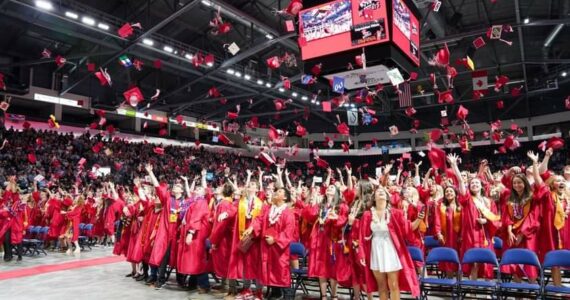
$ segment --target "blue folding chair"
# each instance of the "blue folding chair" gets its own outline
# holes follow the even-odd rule
[[[299,259],[299,268],[295,268],[291,269],[291,283],[294,295],[299,287],[301,287],[304,294],[308,294],[308,291],[304,283],[304,280],[308,279],[307,274],[308,270],[306,266],[305,267],[306,261],[306,257],[307,253],[303,244],[301,243],[290,243],[290,255],[296,255]]]
[[[459,270],[460,263],[458,255],[455,249],[444,247],[438,247],[431,250],[426,258],[422,273],[420,280],[420,299],[428,299],[428,295],[435,296],[451,297],[453,299],[457,299],[459,296],[458,275],[458,271],[455,278],[442,278],[426,277],[426,270],[427,266],[436,266],[441,262],[455,263]]]
[[[472,280],[468,278],[459,282],[459,286],[461,297],[461,299],[470,298],[474,297],[467,297],[467,294],[478,295],[490,295],[492,299],[496,299],[497,295],[497,284],[500,280],[499,264],[496,256],[494,252],[487,248],[472,248],[465,253],[463,259],[462,264],[479,264],[479,268],[484,268],[483,264],[492,264],[497,271],[496,280],[487,281],[481,280]]]
[[[413,261],[416,262],[420,262],[423,264],[424,262],[422,250],[420,248],[412,246],[407,246],[407,248]]]
[[[543,267],[543,275],[546,270],[551,270],[553,267],[570,268],[570,250],[554,250],[547,253],[544,260]],[[548,285],[547,281],[543,279],[543,297],[546,299],[570,299],[570,287],[562,286],[558,286]]]
[[[434,248],[441,247],[441,245],[439,241],[432,236],[425,236],[424,239],[424,244],[426,248],[426,249],[430,250]]]
[[[500,266],[513,265],[527,265],[536,267],[539,271],[539,283],[527,283],[505,282],[499,283],[499,294],[502,299],[507,299],[507,297],[523,297],[525,298],[534,297],[539,300],[542,296],[543,271],[537,256],[534,252],[527,249],[517,248],[506,250],[503,254]]]

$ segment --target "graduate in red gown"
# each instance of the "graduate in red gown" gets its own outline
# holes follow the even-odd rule
[[[410,291],[413,297],[418,297],[420,293],[418,279],[416,273],[414,264],[406,247],[406,243],[412,235],[411,228],[411,224],[404,216],[403,211],[391,207],[388,200],[390,196],[389,192],[380,185],[374,193],[375,206],[363,214],[360,224],[360,235],[359,260],[360,264],[366,267],[365,277],[367,293],[371,293],[377,290],[381,300],[385,300],[389,298],[393,300],[400,299],[400,291]],[[387,220],[389,235],[394,247],[397,257],[387,259],[394,262],[396,259],[400,262],[401,270],[389,272],[372,271],[371,266],[372,244],[373,235],[371,226],[373,222],[379,222],[380,218]]]
[[[536,192],[535,197],[541,208],[541,214],[540,225],[538,233],[538,249],[537,254],[542,263],[544,260],[544,256],[550,251],[559,249],[563,249],[563,245],[560,232],[564,228],[566,215],[562,204],[566,196],[566,180],[561,176],[551,176],[547,179],[545,184],[539,173],[538,166],[538,155],[529,150],[528,156],[533,163],[533,175]],[[561,271],[559,267],[554,267],[552,270],[552,278],[554,286],[561,286]]]
[[[211,253],[214,272],[218,277],[222,278],[222,282],[228,278],[228,269],[231,251],[231,246],[233,234],[233,226],[237,209],[233,204],[233,188],[228,182],[218,189],[222,189],[221,196],[214,198],[212,220],[212,229],[210,237],[211,247]],[[225,290],[224,284],[222,284],[221,291]]]
[[[457,165],[458,156],[450,153],[447,158],[455,175],[459,182],[458,187],[459,192],[458,201],[461,206],[462,212],[462,232],[461,236],[462,240],[460,250],[460,259],[468,249],[475,248],[487,248],[493,251],[493,237],[496,231],[500,226],[500,216],[497,215],[497,208],[495,202],[484,196],[482,184],[480,179],[476,177],[471,179],[467,187]],[[493,266],[487,264],[480,268],[479,264],[463,265],[463,274],[469,274],[470,280],[474,280],[481,276],[488,278],[494,278],[493,270]]]
[[[348,206],[342,202],[338,189],[334,185],[329,185],[326,189],[325,198],[319,202],[309,206],[303,211],[303,217],[313,224],[309,249],[309,259],[308,276],[319,278],[321,298],[325,298],[327,294],[327,286],[330,281],[333,300],[337,298],[337,279],[339,274],[345,274],[350,272],[350,269],[341,269],[337,260],[339,256],[344,255],[344,245],[340,241],[343,228],[347,222],[348,212]]]
[[[4,240],[4,261],[12,261],[12,247],[16,247],[17,258],[18,262],[22,260],[23,250],[23,240],[28,224],[29,209],[26,203],[31,196],[29,195],[23,195],[22,197],[18,194],[18,190],[15,176],[8,176],[8,185],[3,195],[0,213],[0,240]]]
[[[501,195],[500,203],[502,215],[502,226],[501,237],[503,241],[503,251],[513,248],[525,248],[537,252],[537,236],[540,225],[540,204],[537,198],[537,190],[533,193],[532,188],[524,173],[512,175],[510,189],[506,190]],[[528,277],[530,282],[535,282],[538,275],[538,270],[534,267],[525,265],[523,270],[520,266],[511,265],[502,267],[501,272],[513,275],[516,282],[520,282],[522,277]]]
[[[61,213],[65,218],[67,225],[66,235],[64,241],[64,243],[68,245],[66,254],[71,255],[72,253],[72,243],[75,247],[74,254],[78,255],[81,250],[78,241],[79,233],[79,225],[81,222],[81,215],[85,202],[84,197],[81,195],[76,198],[73,204],[69,209],[69,211],[61,211]]]
[[[240,250],[240,243],[245,236],[243,234],[247,228],[251,227],[251,222],[261,214],[263,203],[256,195],[258,190],[258,186],[256,182],[251,180],[251,172],[248,172],[248,178],[246,181],[245,194],[242,192],[240,200],[236,202],[236,214],[235,221],[233,225],[233,233],[230,258],[228,272],[228,278],[231,279],[229,283],[230,287],[230,293],[229,298],[235,295],[236,291],[235,287],[237,279],[245,279],[244,289],[241,296],[251,296],[252,292],[250,289],[251,280],[255,280],[256,290],[254,297],[262,300],[262,284],[255,279],[259,278],[259,271],[258,264],[260,260],[260,256],[259,247],[251,246],[246,250],[242,248],[245,253]],[[260,241],[254,240],[252,244],[258,243]]]
[[[461,207],[457,201],[457,192],[453,186],[448,186],[444,188],[444,196],[438,204],[435,210],[435,224],[434,229],[435,237],[442,246],[454,249],[459,253],[461,232],[461,228],[462,212]],[[438,268],[447,274],[447,278],[452,278],[458,270],[458,265],[451,263],[439,263]]]
[[[132,219],[130,227],[130,237],[125,256],[126,256],[128,262],[132,263],[132,271],[131,275],[135,277],[134,279],[142,278],[144,275],[142,271],[140,263],[142,259],[142,255],[141,244],[139,238],[139,234],[144,218],[145,211],[149,205],[144,189],[141,185],[139,178],[135,178],[133,191],[134,203],[130,205],[133,209],[129,209]]]
[[[180,227],[177,255],[177,273],[189,275],[196,275],[198,283],[199,292],[203,293],[209,291],[208,274],[210,264],[208,254],[206,250],[206,241],[210,234],[211,230],[211,225],[209,221],[209,214],[208,203],[204,196],[204,189],[206,186],[206,175],[203,171],[202,182],[202,186],[196,190],[187,209],[184,213],[182,223]],[[187,194],[191,193],[188,187],[188,181],[186,177],[182,177],[187,187]]]
[[[435,235],[435,221],[437,213],[436,209],[438,206],[441,195],[438,196],[438,185],[429,177],[433,171],[431,167],[425,175],[422,185],[417,187],[419,194],[420,201],[426,206],[425,213],[425,224],[426,228],[425,235]],[[417,163],[416,166],[416,174],[418,174],[421,163]]]
[[[405,216],[411,223],[412,236],[409,239],[410,243],[409,246],[414,246],[424,251],[424,237],[427,230],[426,214],[428,209],[428,206],[419,201],[419,195],[417,189],[411,186],[402,188],[402,197],[397,208],[401,209]],[[422,266],[422,262],[415,262],[418,274],[421,270]]]
[[[104,234],[111,238],[111,244],[115,244],[116,240],[115,233],[115,222],[120,219],[125,203],[120,197],[116,190],[113,182],[108,182],[109,192],[108,196],[105,201],[106,203],[105,210],[103,214],[104,220]]]
[[[252,235],[261,240],[260,243],[253,247],[260,247],[261,260],[258,266],[261,266],[259,273],[259,281],[266,286],[281,288],[285,288],[284,296],[286,300],[294,300],[294,295],[290,287],[291,283],[290,274],[290,254],[289,247],[293,239],[295,227],[295,220],[293,211],[289,207],[290,195],[285,188],[278,188],[273,194],[271,201],[271,205],[264,206],[261,215],[254,219],[251,225],[244,233],[244,235]]]
[[[145,168],[151,180],[152,185],[155,187],[157,196],[160,201],[162,208],[158,222],[158,227],[149,262],[152,267],[158,267],[158,277],[154,288],[161,289],[164,285],[166,281],[166,268],[168,264],[172,267],[176,267],[177,234],[177,230],[181,223],[180,213],[183,200],[183,190],[181,184],[174,184],[172,190],[172,196],[166,183],[159,183],[153,172],[153,165],[147,164]],[[203,171],[203,176],[206,176],[205,171]]]

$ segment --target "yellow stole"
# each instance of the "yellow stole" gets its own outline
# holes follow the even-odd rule
[[[556,192],[552,192],[552,197],[554,201],[555,211],[554,222],[554,226],[557,230],[561,230],[564,226],[565,214],[563,209],[562,202],[560,198]]]
[[[243,232],[245,231],[246,221],[246,216],[248,208],[248,201],[246,197],[242,197],[239,202],[238,215],[238,231],[240,239],[241,240]],[[258,197],[254,196],[253,202],[254,200],[253,208],[251,212],[252,219],[253,218],[257,217],[261,212],[262,207],[263,203]]]
[[[447,232],[447,208],[445,205],[441,205],[440,208],[440,218],[441,222],[442,234],[446,238],[448,234],[452,234]],[[453,216],[452,220],[453,224],[453,231],[457,233],[460,231],[461,223],[461,211],[458,211],[457,208],[453,211]]]

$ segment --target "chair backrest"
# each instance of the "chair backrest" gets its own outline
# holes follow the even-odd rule
[[[432,236],[425,236],[424,239],[424,243],[425,247],[430,249],[433,248],[441,247],[441,245],[438,240],[437,240]]]
[[[49,227],[45,226],[46,227],[42,227],[41,232],[43,234],[47,234],[49,230]]]
[[[85,228],[85,224],[84,223],[80,223],[79,226],[79,230],[84,230]]]
[[[466,251],[464,255],[462,263],[464,264],[479,263],[484,263],[491,264],[498,267],[498,261],[496,256],[494,252],[487,248],[473,248]]]
[[[41,232],[42,228],[41,226],[36,226],[32,228],[31,233],[35,234],[39,234]]]
[[[546,269],[554,267],[561,267],[570,268],[570,250],[552,250],[545,255],[545,258],[543,263],[543,267]]]
[[[493,239],[493,243],[495,251],[496,250],[502,250],[503,248],[503,242],[501,238],[495,236]]]
[[[422,262],[424,261],[423,256],[422,250],[420,248],[412,246],[407,246],[407,248],[413,261]]]
[[[296,255],[302,258],[306,256],[306,253],[304,245],[301,243],[291,243],[290,246],[290,255]]]
[[[501,266],[503,265],[518,264],[534,266],[540,269],[541,265],[536,254],[532,251],[527,249],[518,248],[514,248],[508,250],[504,252],[501,261]]]
[[[445,262],[456,263],[458,266],[460,263],[459,258],[456,250],[452,248],[444,247],[433,248],[429,253],[426,259],[426,264],[436,264],[440,262]]]
[[[85,226],[85,230],[89,231],[93,229],[93,224],[88,224]]]

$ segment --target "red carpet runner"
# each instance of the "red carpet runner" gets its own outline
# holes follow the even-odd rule
[[[111,256],[107,257],[81,260],[70,262],[63,263],[59,264],[43,265],[2,272],[0,272],[0,280],[12,279],[15,278],[31,276],[60,271],[89,267],[120,262],[125,260],[125,258],[121,256]]]

